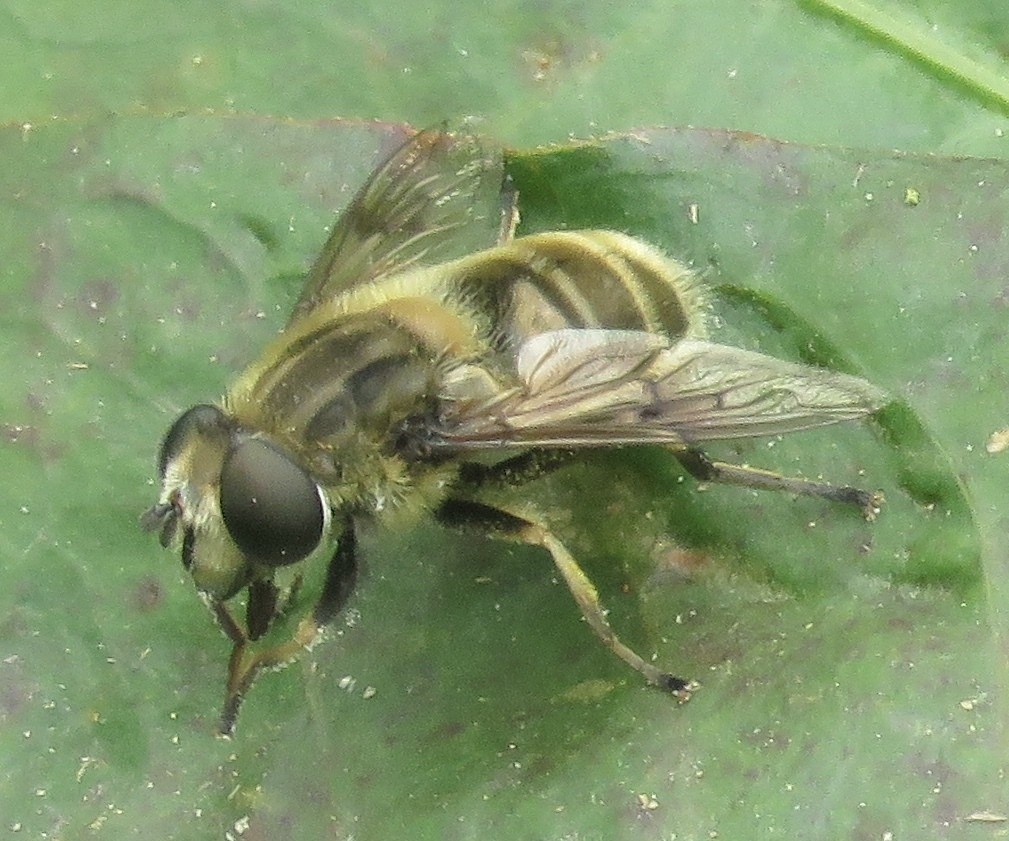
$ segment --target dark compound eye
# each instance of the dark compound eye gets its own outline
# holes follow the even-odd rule
[[[163,479],[168,463],[179,454],[188,438],[195,433],[216,430],[228,430],[228,419],[221,410],[214,406],[206,404],[201,404],[192,407],[179,416],[165,435],[159,451],[158,462],[159,477]]]
[[[220,494],[221,513],[229,534],[242,551],[259,562],[279,566],[297,562],[312,552],[321,540],[325,522],[323,503],[317,486],[308,474],[279,449],[259,439],[248,439],[237,445],[226,457],[221,471]]]

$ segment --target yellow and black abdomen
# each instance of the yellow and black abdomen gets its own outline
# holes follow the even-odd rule
[[[531,336],[551,330],[566,328],[596,328],[634,330],[661,333],[673,339],[704,334],[704,301],[693,275],[688,269],[642,241],[613,231],[592,230],[533,234],[444,266],[452,275],[451,283],[495,324],[494,343],[499,350],[512,352]]]

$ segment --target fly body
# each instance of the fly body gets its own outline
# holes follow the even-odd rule
[[[865,416],[883,405],[884,394],[863,379],[714,343],[706,336],[704,292],[689,270],[657,249],[624,233],[600,230],[537,233],[514,238],[514,195],[506,190],[501,233],[481,251],[460,246],[475,220],[474,196],[500,172],[478,147],[436,132],[420,132],[375,171],[334,227],[282,332],[214,404],[199,404],[180,415],[163,439],[159,455],[160,497],[142,518],[146,528],[160,532],[162,545],[174,546],[233,646],[220,730],[231,733],[245,691],[262,669],[285,664],[313,645],[348,600],[357,578],[357,529],[366,519],[383,523],[394,513],[427,511],[446,524],[547,549],[592,629],[606,645],[650,682],[686,699],[694,684],[661,670],[623,644],[609,625],[594,588],[570,553],[545,524],[503,509],[486,498],[489,487],[520,484],[594,447],[663,444],[698,478],[813,494],[875,510],[880,497],[857,489],[802,481],[709,460],[699,448],[707,441],[785,433]],[[256,646],[286,602],[274,579],[279,569],[303,562],[323,544],[334,544],[320,595],[286,643]],[[235,618],[227,603],[245,590],[245,621]]]

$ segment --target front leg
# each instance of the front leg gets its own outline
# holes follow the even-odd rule
[[[249,640],[257,640],[266,633],[278,612],[279,591],[272,578],[255,578],[248,586],[246,612],[246,627]]]
[[[255,679],[263,669],[280,668],[296,660],[304,650],[310,650],[319,640],[325,629],[344,607],[356,583],[358,566],[356,538],[353,521],[348,518],[336,549],[329,562],[320,598],[309,615],[301,620],[290,640],[258,651],[249,652],[249,638],[237,625],[226,608],[218,603],[214,607],[218,620],[234,644],[229,666],[225,703],[218,731],[223,735],[229,735],[233,732],[240,707],[245,695]]]

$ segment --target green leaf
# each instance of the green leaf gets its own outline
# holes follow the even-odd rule
[[[885,490],[888,502],[876,523],[827,503],[719,486],[698,490],[662,450],[614,451],[531,484],[521,499],[547,514],[596,582],[621,635],[668,667],[703,683],[687,706],[646,687],[593,638],[543,553],[447,533],[429,524],[364,537],[368,571],[343,622],[304,662],[253,686],[233,741],[214,739],[228,650],[177,561],[137,528],[137,515],[155,499],[152,459],[162,432],[182,408],[213,397],[279,328],[331,220],[397,132],[377,126],[196,117],[53,123],[1,132],[5,332],[2,457],[6,480],[0,493],[5,585],[0,591],[1,813],[28,837],[164,835],[171,838],[258,837],[453,838],[957,837],[970,813],[1005,809],[999,717],[1004,715],[1004,493],[1009,455],[985,451],[988,436],[1006,426],[1004,163],[811,149],[727,132],[657,131],[542,154],[512,153],[508,165],[522,196],[523,231],[600,225],[634,233],[695,264],[710,289],[712,332],[719,340],[855,372],[889,389],[895,401],[872,422],[712,449],[715,455],[769,469]]]
[[[619,7],[608,0],[501,0],[491,3],[405,5],[397,0],[279,3],[118,0],[37,3],[32,0],[4,0],[1,121],[40,124],[54,115],[199,112],[267,114],[309,121],[338,115],[408,122],[418,127],[475,115],[485,133],[524,146],[660,124],[739,129],[808,143],[1005,157],[1006,18],[1003,0],[799,0],[791,2],[640,0]]]

